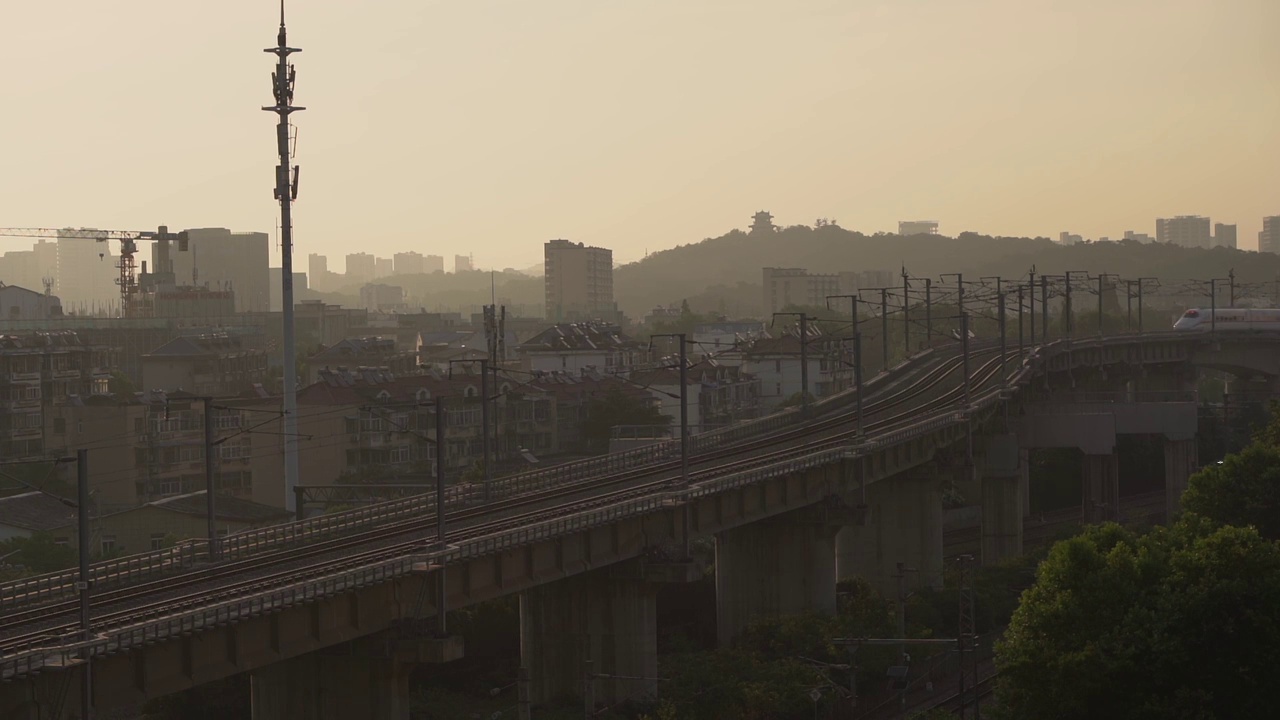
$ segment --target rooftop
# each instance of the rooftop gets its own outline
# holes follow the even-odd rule
[[[35,532],[45,531],[66,526],[76,521],[77,510],[51,495],[37,490],[16,495],[0,498],[0,524]]]
[[[229,521],[257,524],[290,519],[291,514],[283,509],[230,496],[220,495],[215,498],[215,513],[218,519]],[[202,490],[196,492],[174,496],[151,502],[146,505],[182,514],[204,517],[206,513],[206,491]]]
[[[603,323],[586,322],[582,323],[563,323],[554,325],[544,330],[520,345],[520,351],[525,352],[591,351],[606,350],[640,349],[646,345],[622,334],[619,326]]]

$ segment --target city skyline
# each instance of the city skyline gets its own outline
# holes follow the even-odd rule
[[[1280,154],[1280,99],[1264,90],[1278,80],[1280,49],[1266,31],[1280,20],[1280,5],[1259,0],[1214,4],[1133,0],[1054,11],[1005,0],[951,3],[734,3],[734,14],[711,2],[692,8],[671,2],[610,7],[560,0],[534,7],[428,6],[398,1],[373,14],[342,3],[316,2],[290,12],[291,33],[305,49],[297,152],[307,171],[297,212],[297,253],[343,256],[355,247],[388,256],[397,251],[474,254],[478,268],[534,265],[545,239],[560,237],[613,248],[620,262],[743,226],[743,208],[768,207],[785,226],[836,216],[850,229],[891,231],[901,218],[935,217],[947,231],[1053,237],[1064,226],[1090,237],[1154,231],[1153,218],[1199,213],[1240,226],[1241,248],[1254,249],[1262,218],[1277,213],[1268,160]],[[9,25],[35,29],[6,39],[0,58],[24,71],[8,76],[12,111],[0,119],[12,168],[0,183],[11,208],[4,226],[119,228],[229,226],[272,233],[270,126],[256,109],[270,102],[259,64],[277,8],[273,3],[231,0],[216,11],[140,0],[121,8],[76,1],[68,23],[65,7],[22,6]],[[403,122],[412,132],[388,131],[383,106],[395,102]],[[176,29],[181,40],[156,53],[153,37]],[[60,60],[36,63],[57,31]],[[60,152],[75,158],[74,169],[45,161]],[[140,113],[164,87],[163,111]],[[98,52],[103,36],[115,37],[111,54]],[[949,133],[936,133],[936,116],[946,116]]]

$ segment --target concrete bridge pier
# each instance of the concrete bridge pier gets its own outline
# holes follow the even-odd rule
[[[1166,522],[1170,521],[1180,509],[1180,499],[1187,486],[1190,475],[1194,473],[1198,465],[1198,450],[1196,438],[1182,439],[1170,439],[1166,437],[1163,446],[1165,466],[1166,510]]]
[[[896,597],[898,591],[897,566],[899,562],[913,570],[906,574],[906,587],[943,587],[943,529],[942,490],[945,479],[937,468],[925,467],[890,477],[868,486],[866,524],[845,526],[837,537],[837,565],[839,578],[862,577],[886,597]]]
[[[521,664],[528,670],[530,701],[535,704],[567,696],[579,696],[588,691],[597,702],[608,704],[657,694],[657,626],[656,593],[660,582],[689,582],[701,577],[701,569],[692,563],[647,564],[638,560],[591,571],[525,590],[520,597]]]
[[[821,512],[798,510],[765,520],[717,533],[715,554],[718,644],[726,647],[754,621],[807,612],[834,614],[836,610],[836,567],[835,538],[841,524]]]
[[[1029,452],[1019,448],[1016,434],[1005,434],[987,438],[980,481],[981,518],[981,562],[985,565],[995,564],[1007,558],[1021,555],[1023,547],[1023,517],[1027,501],[1024,495],[1029,479]]]
[[[1119,498],[1119,477],[1118,456],[1114,451],[1108,454],[1085,454],[1083,460],[1083,476],[1082,515],[1084,520],[1091,523],[1118,520]]]

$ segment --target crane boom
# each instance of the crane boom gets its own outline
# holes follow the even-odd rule
[[[91,239],[100,242],[116,241],[120,243],[120,258],[116,266],[120,271],[120,276],[114,281],[120,288],[121,309],[124,317],[135,317],[138,311],[137,296],[138,291],[135,256],[137,252],[137,241],[146,240],[166,242],[175,240],[179,242],[179,250],[185,250],[188,243],[187,232],[169,233],[167,226],[160,226],[157,231],[109,230],[77,228],[56,229],[52,228],[0,228],[0,237],[51,238]]]

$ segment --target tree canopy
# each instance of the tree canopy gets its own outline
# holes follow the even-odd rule
[[[666,427],[672,422],[671,417],[663,414],[654,404],[643,398],[625,392],[617,386],[612,386],[602,395],[594,398],[587,404],[585,416],[581,429],[583,441],[589,449],[606,450],[614,427],[621,425],[652,426]]]
[[[1061,719],[1108,717],[1148,719],[1269,717],[1271,678],[1280,661],[1280,546],[1261,537],[1254,528],[1216,527],[1205,519],[1187,515],[1178,525],[1139,536],[1112,524],[1095,527],[1055,546],[1039,569],[1035,585],[1026,592],[996,653],[1000,671],[998,700],[1006,717]]]

